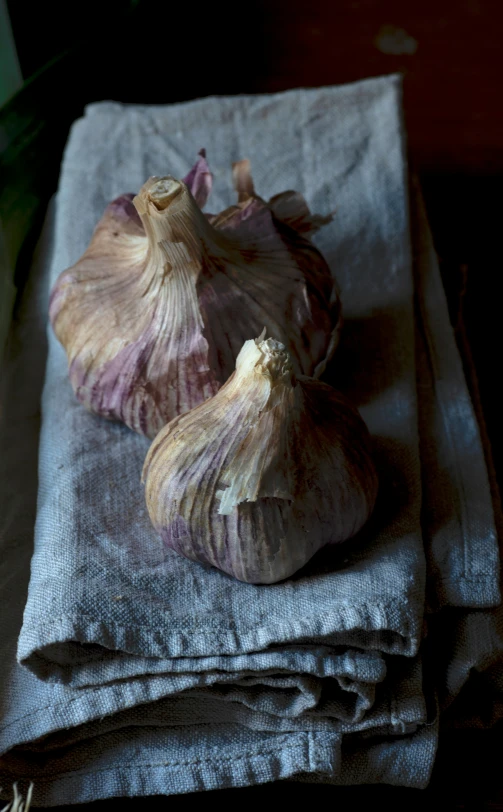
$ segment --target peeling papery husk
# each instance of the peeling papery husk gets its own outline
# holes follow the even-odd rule
[[[290,351],[295,372],[319,376],[337,345],[341,323],[339,292],[327,264],[307,236],[330,218],[312,216],[302,196],[292,191],[276,195],[267,203],[255,194],[247,160],[234,165],[233,173],[239,202],[217,215],[204,215],[201,211],[211,189],[211,175],[202,150],[198,162],[182,182],[170,177],[149,179],[136,197],[127,194],[113,201],[107,208],[83,257],[59,277],[51,293],[50,317],[55,333],[67,352],[71,384],[80,402],[94,413],[122,421],[137,432],[154,437],[165,423],[214,395],[233,371],[237,354],[247,337],[259,334],[263,326],[285,344]]]
[[[301,568],[321,547],[349,539],[360,530],[372,512],[377,492],[377,477],[370,450],[370,440],[366,426],[353,405],[340,393],[316,379],[294,375],[291,361],[282,343],[262,337],[245,342],[231,377],[213,398],[164,427],[151,445],[143,470],[148,512],[154,526],[167,546],[189,559],[214,566],[242,581],[266,585],[285,579]]]

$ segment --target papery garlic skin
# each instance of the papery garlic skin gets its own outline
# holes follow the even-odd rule
[[[245,343],[237,359],[235,372],[215,396],[185,415],[176,418],[161,430],[148,452],[143,471],[148,511],[154,527],[168,546],[186,558],[215,566],[241,581],[268,585],[292,576],[324,545],[345,541],[359,531],[371,514],[379,485],[371,456],[368,430],[355,408],[336,390],[314,379],[295,375],[289,355],[281,343],[261,337]]]
[[[137,196],[123,195],[108,206],[83,257],[59,277],[51,293],[50,317],[55,333],[68,354],[70,380],[79,401],[94,413],[122,421],[135,431],[153,438],[164,424],[214,395],[231,374],[240,348],[249,335],[257,335],[264,326],[288,346],[296,373],[320,374],[337,343],[341,322],[340,302],[337,287],[323,258],[306,236],[324,221],[311,215],[301,195],[291,192],[278,195],[267,204],[255,195],[247,161],[234,166],[239,203],[218,215],[205,215],[200,211],[211,189],[211,178],[204,154],[183,182],[170,177],[149,179]]]

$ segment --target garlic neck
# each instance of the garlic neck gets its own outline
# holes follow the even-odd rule
[[[264,386],[271,394],[276,389],[286,388],[291,389],[295,384],[295,378],[290,357],[283,344],[271,338],[265,339],[265,327],[262,335],[255,339],[246,341],[236,360],[236,373],[234,379],[239,387],[254,386]]]
[[[227,460],[226,468],[220,479],[220,483],[223,488],[219,514],[230,514],[238,504],[264,497],[273,497],[285,500],[293,500],[294,485],[290,457],[291,423],[298,405],[298,389],[293,373],[290,358],[283,345],[272,339],[263,340],[264,334],[257,339],[245,342],[236,362],[236,373],[220,393],[232,404],[233,398],[246,399],[249,407],[244,423],[245,432]]]
[[[152,177],[147,181],[133,201],[143,224],[148,240],[149,248],[147,268],[153,275],[161,274],[161,280],[178,269],[186,271],[190,268],[194,274],[198,273],[205,254],[217,255],[225,250],[225,239],[210,225],[183,181],[168,176],[162,178]]]

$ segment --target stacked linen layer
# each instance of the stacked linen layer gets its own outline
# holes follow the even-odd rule
[[[469,669],[498,656],[499,636],[489,608],[499,604],[499,558],[481,441],[449,323],[444,295],[421,204],[415,192],[410,225],[398,78],[392,77],[341,87],[268,96],[209,99],[167,107],[129,107],[108,103],[92,105],[73,127],[62,168],[52,246],[43,246],[32,275],[35,288],[19,330],[29,333],[16,358],[36,378],[12,383],[30,390],[12,416],[4,463],[9,512],[4,538],[6,657],[3,662],[2,786],[14,779],[33,779],[38,805],[80,802],[115,795],[143,795],[247,785],[285,778],[342,783],[385,782],[419,787],[427,784],[437,744],[436,699],[428,685],[441,685],[443,697],[451,697],[467,678]],[[81,255],[107,202],[121,193],[138,189],[150,174],[183,176],[201,146],[206,146],[214,177],[210,207],[216,211],[232,202],[231,161],[250,157],[257,189],[264,198],[291,187],[303,192],[312,210],[338,213],[316,238],[341,286],[346,322],[343,342],[326,377],[356,402],[372,434],[381,485],[374,517],[357,539],[321,553],[289,581],[266,586],[245,585],[216,570],[183,559],[162,545],[149,523],[139,479],[149,441],[84,411],[71,392],[64,353],[51,332],[42,407],[37,518],[28,597],[19,634],[30,544],[37,380],[42,362],[39,337],[49,284]],[[423,641],[426,583],[434,630],[448,607],[460,607],[478,628],[491,623],[492,632],[476,649],[460,624],[449,625],[444,650],[453,654],[436,668]],[[21,460],[15,454],[21,435],[27,451]]]

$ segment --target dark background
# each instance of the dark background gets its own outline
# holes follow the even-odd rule
[[[500,352],[500,301],[503,150],[503,0],[309,0],[254,0],[199,4],[144,0],[88,0],[84,3],[7,1],[25,87],[0,112],[0,215],[13,236],[9,248],[13,259],[19,255],[17,285],[22,288],[24,259],[29,254],[46,201],[56,188],[61,155],[70,125],[88,102],[106,99],[143,103],[167,103],[214,94],[267,93],[291,88],[336,84],[396,71],[404,76],[404,104],[411,165],[420,175],[451,312],[475,396],[472,360],[476,371],[482,405],[500,486],[503,469],[499,388]],[[222,799],[231,801],[281,798],[286,802],[319,798],[345,804],[385,803],[396,809],[406,803],[417,809],[442,802],[442,809],[503,809],[501,728],[488,732],[444,733],[432,785],[426,792],[388,788],[350,789],[280,785],[281,796],[272,786],[221,792]],[[171,798],[170,808],[184,800]]]

